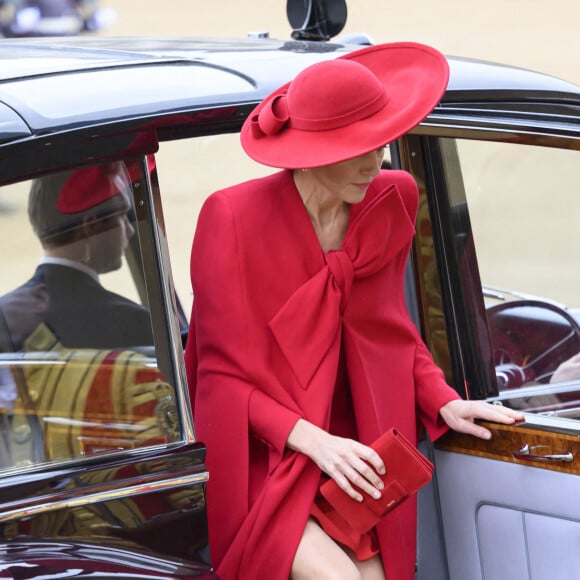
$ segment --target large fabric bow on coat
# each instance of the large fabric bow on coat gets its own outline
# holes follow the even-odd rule
[[[321,270],[296,290],[270,322],[270,328],[279,346],[302,387],[307,388],[322,362],[331,350],[339,346],[343,317],[348,305],[352,287],[358,279],[374,275],[386,266],[411,240],[414,234],[414,226],[410,219],[400,219],[409,215],[402,201],[396,186],[392,185],[379,194],[369,203],[360,206],[352,206],[349,227],[341,250],[331,251],[324,254],[324,263]]]

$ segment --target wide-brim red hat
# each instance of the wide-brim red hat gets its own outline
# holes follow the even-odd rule
[[[402,42],[370,46],[333,60],[323,61],[310,66],[297,75],[295,79],[274,91],[258,105],[244,123],[241,132],[241,143],[247,154],[260,163],[274,167],[292,169],[320,167],[360,156],[395,140],[420,123],[437,106],[445,91],[449,78],[449,69],[446,59],[439,51],[419,43]]]

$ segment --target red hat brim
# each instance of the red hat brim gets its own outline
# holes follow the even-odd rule
[[[389,97],[388,102],[381,110],[363,119],[335,129],[309,131],[288,127],[274,134],[258,135],[252,129],[252,121],[266,105],[278,96],[286,93],[291,84],[287,83],[273,92],[256,107],[244,124],[241,131],[241,143],[247,154],[257,162],[273,167],[292,169],[318,167],[340,162],[360,156],[395,140],[416,126],[432,111],[442,98],[449,80],[449,67],[446,59],[439,51],[419,43],[402,42],[377,45],[364,48],[340,57],[363,65],[372,72],[386,89]]]

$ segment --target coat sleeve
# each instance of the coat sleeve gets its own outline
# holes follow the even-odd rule
[[[299,417],[297,413],[287,408],[262,391],[256,379],[255,368],[264,362],[261,353],[256,352],[253,337],[262,330],[254,327],[259,321],[251,310],[252,298],[247,294],[252,291],[243,262],[243,240],[236,222],[239,217],[233,210],[231,201],[226,192],[219,192],[209,197],[200,213],[193,245],[190,265],[194,300],[190,331],[185,357],[193,407],[203,404],[214,406],[214,413],[219,413],[219,406],[231,406],[236,401],[247,401],[248,409],[239,409],[240,414],[246,413],[250,429],[254,435],[282,455],[289,433]],[[246,391],[232,397],[231,388]]]
[[[444,404],[461,397],[446,382],[442,370],[435,364],[429,351],[419,337],[415,354],[414,375],[416,394],[416,402],[419,420],[425,427],[432,441],[434,441],[445,433],[449,429],[440,416],[439,411]]]

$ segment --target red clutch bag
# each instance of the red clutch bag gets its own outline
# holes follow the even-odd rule
[[[362,491],[363,501],[357,502],[340,489],[334,480],[330,479],[324,482],[319,489],[335,514],[326,514],[336,523],[344,519],[344,525],[348,526],[358,533],[363,534],[376,525],[383,515],[392,510],[406,498],[415,493],[431,479],[434,466],[402,434],[395,429],[391,429],[370,445],[381,457],[385,463],[386,473],[382,478],[384,485],[381,498],[377,500]]]

